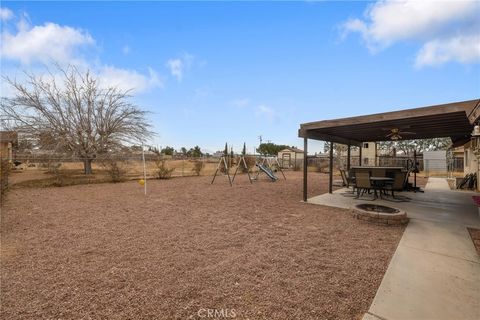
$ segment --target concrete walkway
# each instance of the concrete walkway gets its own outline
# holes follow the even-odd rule
[[[396,207],[405,210],[411,219],[396,250],[370,308],[363,320],[424,319],[480,319],[480,260],[465,226],[480,227],[480,220],[477,208],[470,197],[475,193],[450,190],[445,179],[430,177],[424,193],[404,193],[411,199],[407,202],[393,202],[385,200],[377,200],[372,203]],[[362,201],[341,194],[346,190],[340,190],[332,194],[326,194],[309,199],[310,203],[349,208]]]

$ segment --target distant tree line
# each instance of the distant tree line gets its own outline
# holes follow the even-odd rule
[[[191,157],[196,158],[205,156],[209,156],[209,154],[207,153],[202,152],[200,147],[197,145],[187,150],[185,147],[181,147],[179,150],[175,150],[173,147],[167,146],[164,147],[159,150],[155,147],[149,147],[148,150],[156,153],[161,155],[170,156],[180,156]]]
[[[274,143],[270,142],[266,143],[261,143],[257,149],[256,150],[259,154],[264,155],[276,156],[281,150],[288,148],[297,148],[293,146],[283,145],[278,145]]]
[[[202,152],[200,147],[198,145],[188,150],[184,147],[179,148],[181,149],[176,150],[172,147],[168,146],[163,147],[160,152],[161,154],[170,156],[181,155],[188,157],[195,157],[210,156],[210,154]],[[260,144],[256,150],[259,154],[264,155],[276,156],[278,153],[280,151],[287,148],[296,148],[296,147],[269,142]],[[216,154],[221,154],[228,157],[233,158],[236,154],[231,146],[228,146],[228,143],[225,143],[224,149],[215,153]],[[246,145],[244,142],[241,152],[242,156],[247,154]],[[151,151],[155,148],[150,148]]]
[[[450,147],[452,143],[450,138],[434,138],[430,139],[407,140],[391,141],[382,141],[378,142],[378,149],[390,151],[395,150],[407,156],[413,155],[413,152],[422,153],[426,151],[431,151],[446,150]],[[334,154],[345,154],[347,150],[347,145],[335,143],[334,146]],[[330,143],[324,143],[324,152],[328,153],[330,149]],[[352,147],[352,150],[354,150],[359,147]]]

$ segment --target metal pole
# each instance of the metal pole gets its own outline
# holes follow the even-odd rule
[[[143,165],[144,181],[144,190],[145,196],[147,193],[147,184],[146,171],[145,156],[144,151],[144,147],[142,143],[142,157]]]
[[[416,178],[418,166],[417,165],[416,148],[414,151],[414,190],[416,191],[417,187],[416,189]]]
[[[359,166],[362,166],[362,154],[363,142],[362,144],[359,148]]]
[[[351,146],[349,142],[347,152],[347,168],[346,168],[348,172],[350,169],[350,165],[351,165],[350,161],[351,153]]]
[[[306,138],[304,138],[304,150],[303,169],[303,201],[306,202],[307,202],[307,196],[308,198],[307,189],[307,168],[308,164],[307,157],[308,151],[307,153],[308,143],[308,139]]]
[[[330,142],[329,159],[330,160],[329,165],[329,193],[332,193],[333,191],[333,151],[334,143],[332,142]]]

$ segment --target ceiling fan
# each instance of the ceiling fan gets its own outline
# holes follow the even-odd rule
[[[382,130],[386,130],[391,132],[384,136],[389,139],[394,141],[402,139],[402,135],[410,135],[415,134],[415,132],[403,131],[402,129],[398,128],[388,128],[390,129],[385,128]]]

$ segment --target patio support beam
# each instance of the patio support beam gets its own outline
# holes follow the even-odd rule
[[[348,172],[350,170],[351,160],[350,161],[351,155],[351,145],[349,142],[347,150],[347,168],[346,168]]]
[[[307,152],[308,144],[308,139],[306,138],[304,138],[304,150],[303,169],[303,201],[306,202],[307,202],[307,196],[308,198],[307,189],[307,170],[308,162],[307,158],[308,150]]]
[[[334,142],[332,141],[330,142],[329,159],[329,193],[332,193],[333,189],[333,154]]]
[[[362,166],[362,152],[363,142],[362,144],[359,148],[359,166]]]

